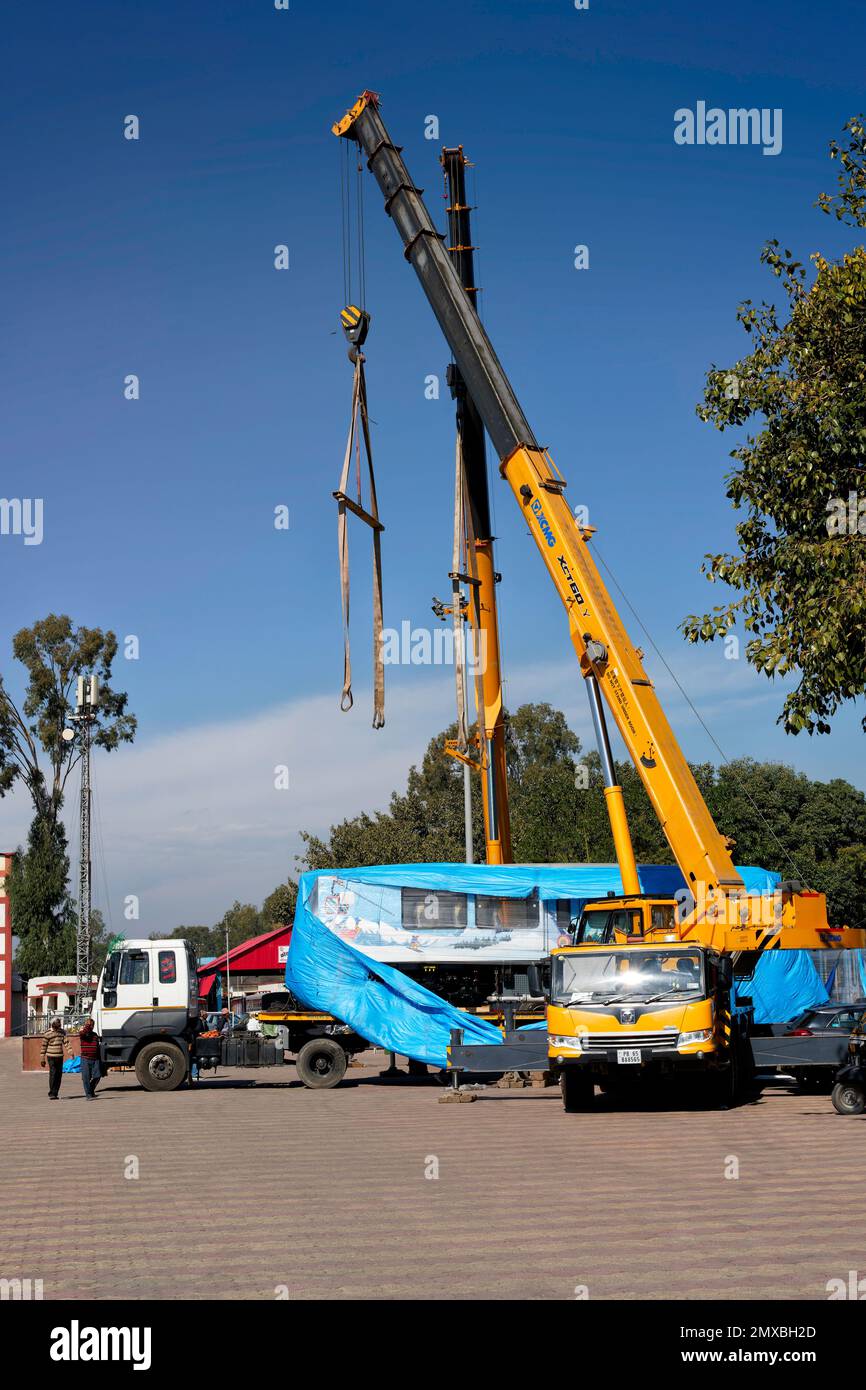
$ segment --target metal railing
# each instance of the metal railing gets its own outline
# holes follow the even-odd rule
[[[50,1030],[55,1019],[59,1019],[65,1031],[77,1030],[86,1018],[90,1016],[87,1012],[76,1013],[73,1008],[63,1010],[53,1010],[44,1014],[32,1012],[28,1013],[25,1031],[27,1035],[40,1035]]]

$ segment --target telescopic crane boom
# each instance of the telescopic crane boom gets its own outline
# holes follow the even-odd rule
[[[789,947],[860,946],[866,944],[866,930],[828,928],[824,895],[788,886],[768,908],[767,899],[748,896],[730,855],[729,843],[717,828],[669,724],[637,649],[633,646],[590,551],[591,528],[578,525],[565,498],[565,480],[535,436],[418,190],[380,115],[377,94],[367,91],[333,128],[334,135],[357,141],[384,196],[386,210],[392,219],[499,458],[501,474],[510,487],[566,611],[572,640],[584,678],[601,692],[644,785],[691,895],[688,905],[680,904],[679,934],[715,947],[739,951],[782,945]],[[619,788],[608,787],[608,808],[626,894],[638,894],[634,859]],[[593,713],[604,732],[601,700]]]
[[[471,554],[467,558],[471,573],[465,576],[469,589],[468,618],[476,635],[475,651],[483,656],[482,670],[475,682],[478,735],[478,768],[481,778],[487,864],[512,863],[511,831],[507,789],[502,677],[498,624],[494,546],[491,523],[484,425],[474,401],[467,389],[458,365],[449,367],[449,384],[457,405],[457,425],[466,484]],[[467,295],[477,313],[477,293],[465,172],[467,163],[462,147],[444,148],[441,157],[448,195],[448,252]],[[466,757],[454,750],[454,756]]]

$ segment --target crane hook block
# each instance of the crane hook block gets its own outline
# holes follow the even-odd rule
[[[341,312],[341,323],[345,334],[351,346],[356,348],[362,346],[366,339],[370,324],[370,314],[354,305],[348,305]]]

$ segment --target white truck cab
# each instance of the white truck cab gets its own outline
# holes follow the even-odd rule
[[[95,1027],[102,1040],[101,1051],[104,1066],[134,1066],[141,1082],[149,1081],[151,1089],[173,1089],[186,1077],[189,1067],[189,1045],[194,1035],[199,1013],[198,988],[195,954],[186,940],[129,940],[123,941],[109,954],[98,983],[92,1013]]]

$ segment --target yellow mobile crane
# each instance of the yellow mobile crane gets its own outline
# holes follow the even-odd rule
[[[385,198],[385,205],[453,354],[464,383],[500,459],[500,473],[510,487],[566,611],[570,635],[586,686],[605,780],[605,794],[624,894],[586,907],[574,944],[553,953],[553,979],[548,1021],[551,1060],[562,1069],[566,1108],[580,1108],[586,1099],[589,1055],[606,1066],[694,1060],[733,1073],[736,1007],[732,1005],[733,973],[747,977],[765,949],[863,947],[866,930],[829,927],[824,896],[791,882],[772,895],[748,893],[731,857],[732,844],[718,830],[669,724],[638,649],[631,642],[591,552],[593,528],[576,522],[565,496],[565,481],[546,449],[538,443],[449,254],[383,122],[377,94],[367,90],[333,128],[334,135],[357,142]],[[688,888],[675,900],[642,894],[621,789],[617,785],[604,708],[610,712],[643,783]],[[650,985],[641,991],[634,986],[644,972]]]

